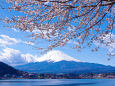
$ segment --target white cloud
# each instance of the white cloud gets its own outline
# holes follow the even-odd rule
[[[70,31],[75,31],[76,27],[72,25],[67,28],[69,32]]]
[[[22,63],[22,59],[20,59],[20,55],[21,57],[20,53],[21,54],[19,50],[15,50],[10,48],[7,48],[3,49],[3,52],[1,52],[0,57],[0,61],[2,61],[8,64],[20,64],[21,61]]]
[[[4,62],[11,65],[20,65],[25,64],[31,62],[35,62],[37,57],[38,56],[33,56],[33,55],[26,53],[28,54],[24,54],[22,53],[18,50],[10,48],[5,48],[5,50],[4,48],[2,52],[0,52],[0,61]]]
[[[34,43],[30,41],[25,41],[24,43],[28,45],[34,45]]]
[[[105,48],[109,49],[108,50],[111,54],[115,54],[115,52],[113,52],[115,49],[115,35],[113,34],[108,33],[110,34],[105,34],[101,35],[98,39],[100,39],[100,41],[95,41],[95,43],[94,41],[95,45]],[[102,42],[102,43],[101,44],[101,42]]]
[[[6,35],[0,35],[0,46],[4,46],[4,47],[8,45],[12,45],[16,44],[20,42],[21,41],[14,38],[12,38]]]
[[[5,47],[9,46],[10,45],[14,45],[20,43],[26,44],[29,45],[34,45],[34,43],[30,41],[25,41],[18,39],[9,37],[8,35],[0,35],[0,46]]]
[[[37,56],[35,56],[31,54],[27,53],[28,54],[21,54],[21,57],[28,63],[32,62],[36,62],[37,60]]]
[[[70,40],[68,43],[72,44],[79,45],[79,43],[75,41]]]
[[[14,28],[11,29],[14,30],[12,31],[18,32],[20,31]]]

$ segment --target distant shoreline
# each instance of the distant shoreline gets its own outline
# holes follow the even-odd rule
[[[9,76],[5,75],[5,77],[0,77],[1,80],[6,79],[115,79],[115,73],[109,73],[95,74],[91,73],[85,74],[47,74],[49,73],[45,74],[47,73],[42,74],[30,73],[24,73],[24,74],[20,76],[12,75],[7,75]]]

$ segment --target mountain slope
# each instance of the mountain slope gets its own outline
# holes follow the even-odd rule
[[[14,75],[21,75],[22,73],[23,72],[19,71],[12,67],[2,62],[0,62],[0,77],[1,77],[7,74]]]
[[[68,61],[51,62],[43,61],[45,62],[40,62],[25,64],[27,65],[16,66],[15,68],[25,71],[31,72],[42,73],[102,73],[115,72],[115,67],[107,66],[99,64],[90,63],[82,62]]]

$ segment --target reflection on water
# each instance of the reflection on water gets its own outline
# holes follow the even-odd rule
[[[55,85],[41,85],[44,86],[81,86],[84,85],[82,86],[87,85],[97,84],[95,83],[77,83],[73,84],[67,84]]]
[[[0,86],[115,86],[115,79],[19,79],[21,80],[18,79],[16,80],[0,80]]]

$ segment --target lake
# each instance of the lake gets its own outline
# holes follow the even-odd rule
[[[115,79],[15,79],[17,80],[11,79],[13,80],[0,80],[0,86],[115,86]]]

